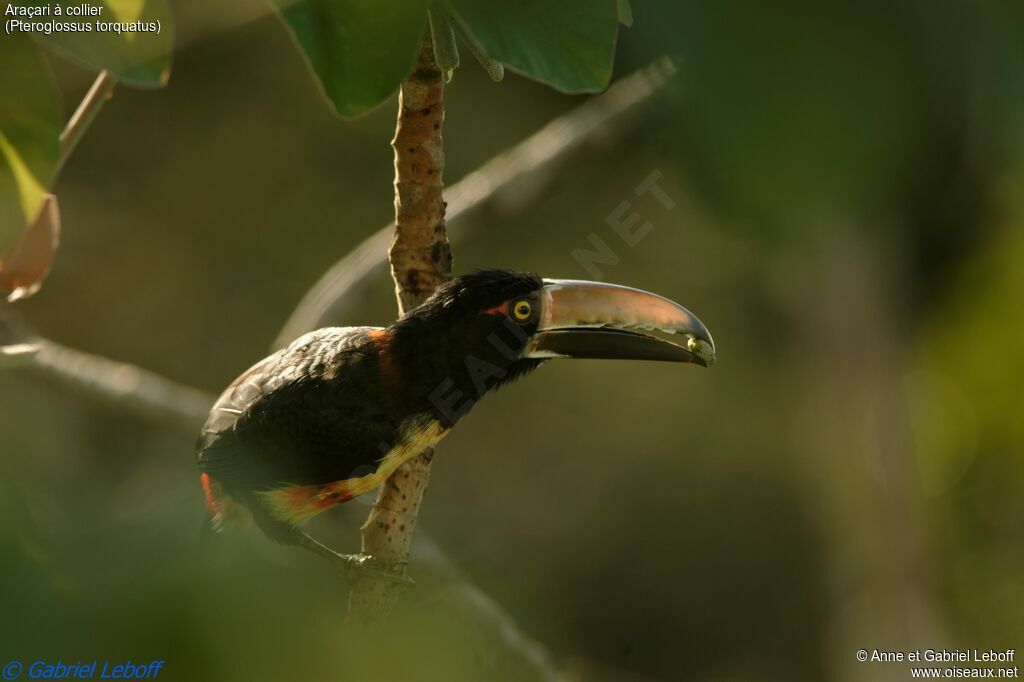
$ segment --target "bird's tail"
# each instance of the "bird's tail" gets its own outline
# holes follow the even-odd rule
[[[203,514],[198,540],[199,553],[207,560],[217,564],[223,562],[224,552],[224,544],[219,536],[222,530],[243,525],[250,518],[247,510],[230,496],[224,492],[221,485],[204,472],[199,477],[205,494],[206,510]]]
[[[206,505],[210,520],[209,527],[214,531],[219,532],[229,527],[243,525],[247,519],[244,508],[233,500],[231,496],[225,493],[221,485],[207,473],[203,472],[200,478],[204,492]]]

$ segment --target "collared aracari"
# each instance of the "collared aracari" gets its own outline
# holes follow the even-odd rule
[[[309,537],[300,527],[315,515],[380,486],[400,464],[439,442],[481,396],[555,358],[641,359],[710,365],[715,360],[711,334],[692,312],[665,298],[632,288],[596,282],[542,279],[535,275],[503,270],[486,270],[455,278],[437,289],[427,301],[386,328],[358,327],[324,328],[305,335],[249,368],[225,390],[213,407],[197,441],[198,462],[212,524],[217,531],[249,514],[269,539],[306,548],[334,562],[347,573],[370,573],[401,579],[394,566],[365,555],[340,554]],[[683,336],[686,342],[678,344],[647,333],[652,330]]]

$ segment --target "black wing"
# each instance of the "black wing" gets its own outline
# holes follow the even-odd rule
[[[378,357],[373,335],[381,331],[372,327],[322,329],[304,336],[250,368],[227,388],[213,407],[197,443],[199,467],[223,485],[226,490],[265,490],[285,484],[322,484],[368,473],[397,440],[398,424],[383,403],[379,382]]]

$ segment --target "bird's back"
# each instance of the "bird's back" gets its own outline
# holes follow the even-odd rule
[[[397,423],[382,400],[379,388],[379,361],[376,340],[383,331],[368,327],[325,328],[308,334],[248,369],[225,390],[213,407],[197,443],[199,467],[228,491],[266,490],[284,485],[321,484],[348,478],[359,470],[368,471],[395,440]]]

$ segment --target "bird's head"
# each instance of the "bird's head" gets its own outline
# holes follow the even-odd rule
[[[650,360],[709,365],[715,362],[715,349],[711,335],[701,321],[684,307],[656,294],[613,284],[575,280],[544,279],[532,274],[503,270],[485,270],[455,278],[440,287],[427,301],[394,324],[395,351],[402,355],[414,355],[426,381],[439,383],[432,395],[444,394],[444,385],[470,398],[478,398],[488,390],[517,377],[550,359],[573,358]],[[670,338],[661,338],[651,332],[661,332]]]

